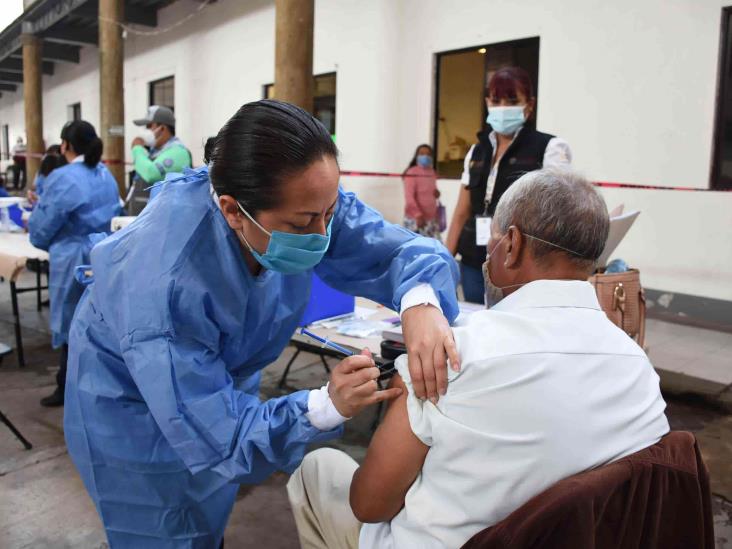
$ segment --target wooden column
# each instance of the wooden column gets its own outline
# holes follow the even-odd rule
[[[99,0],[99,41],[100,63],[100,135],[104,143],[104,160],[109,161],[108,167],[117,181],[121,197],[125,192],[125,177],[124,162],[125,158],[124,135],[124,97],[123,80],[124,46],[121,24],[124,20],[124,0]]]
[[[45,152],[43,138],[42,74],[41,55],[42,41],[39,37],[24,33],[21,38],[23,62],[23,87],[25,118],[26,142],[26,148],[28,155],[26,159],[26,178],[29,189],[32,185],[40,165],[40,156]]]
[[[277,99],[295,104],[311,112],[313,111],[313,38],[314,16],[314,0],[275,0],[276,9],[275,80],[274,94]]]

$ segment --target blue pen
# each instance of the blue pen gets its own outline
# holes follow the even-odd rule
[[[304,328],[301,328],[300,333],[301,335],[305,335],[321,343],[324,347],[326,346],[339,352],[347,356],[352,356],[355,354],[353,352],[337,344],[319,336],[309,331]]]

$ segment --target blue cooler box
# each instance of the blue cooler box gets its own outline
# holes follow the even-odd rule
[[[338,291],[328,286],[313,272],[310,299],[299,324],[301,326],[305,326],[309,324],[323,319],[346,314],[351,313],[355,310],[355,297]]]

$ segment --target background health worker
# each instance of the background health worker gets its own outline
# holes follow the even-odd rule
[[[377,213],[340,188],[337,150],[327,130],[312,115],[290,104],[267,100],[244,105],[220,130],[208,167],[188,171],[177,179],[170,177],[134,223],[95,246],[91,255],[94,278],[80,302],[72,329],[64,427],[70,454],[102,518],[111,547],[218,547],[240,484],[260,482],[275,470],[293,471],[310,443],[340,436],[343,422],[369,404],[397,396],[399,390],[376,391],[378,372],[367,352],[339,363],[326,387],[262,401],[257,396],[260,371],[281,354],[307,305],[312,271],[336,289],[379,301],[401,311],[411,367],[434,399],[445,386],[446,352],[455,368],[460,367],[448,322],[456,317],[457,264],[441,244],[388,223]]]
[[[89,122],[79,120],[68,123],[62,130],[60,152],[68,163],[51,171],[43,183],[43,189],[28,222],[31,243],[36,247],[49,252],[49,270],[50,327],[52,332],[52,343],[54,348],[61,348],[60,368],[57,374],[57,387],[51,395],[40,401],[45,406],[59,406],[64,404],[64,389],[66,377],[69,329],[74,312],[84,288],[75,281],[74,274],[77,266],[88,261],[88,253],[90,248],[88,236],[93,233],[109,231],[111,219],[120,212],[118,187],[114,178],[101,161],[103,145],[94,128]]]
[[[191,154],[175,134],[175,127],[176,123],[173,111],[167,107],[157,105],[149,106],[147,114],[144,118],[134,120],[134,125],[146,127],[142,135],[134,138],[131,144],[133,162],[136,175],[149,185],[164,179],[168,173],[180,173],[186,168],[190,168],[192,164]]]
[[[478,134],[478,143],[472,146],[466,157],[461,181],[462,185],[447,235],[446,245],[452,254],[460,253],[461,282],[466,300],[477,303],[484,302],[484,281],[482,266],[486,258],[486,246],[490,230],[490,219],[503,193],[523,174],[546,167],[570,165],[571,151],[566,141],[558,137],[537,131],[528,124],[534,113],[536,101],[530,76],[524,69],[517,67],[507,67],[496,70],[486,87],[487,127]]]

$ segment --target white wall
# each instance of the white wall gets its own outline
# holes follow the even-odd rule
[[[576,166],[594,180],[707,188],[710,166],[721,13],[726,0],[616,0],[565,0],[560,4],[538,0],[371,0],[316,0],[314,72],[337,71],[337,138],[343,169],[401,172],[417,144],[432,139],[434,95],[434,59],[438,52],[540,35],[539,129],[565,137],[573,148]],[[126,142],[136,134],[132,121],[146,111],[149,81],[175,74],[178,133],[200,163],[204,138],[214,134],[240,105],[262,97],[262,86],[274,78],[274,3],[270,0],[220,0],[180,27],[158,36],[128,35],[125,46]],[[726,241],[732,233],[732,193],[692,193],[611,189],[603,192],[610,207],[620,202],[644,212],[616,254],[642,270],[645,286],[732,301],[732,246]],[[44,135],[48,143],[54,142],[66,117],[66,105],[81,100],[83,118],[99,125],[97,49],[85,46],[80,65],[57,64],[56,75],[44,78]],[[395,222],[401,219],[403,202],[400,179],[344,177],[344,184]],[[0,97],[0,123],[11,124],[11,144],[23,127],[22,91]],[[159,29],[169,26],[200,5],[193,0],[180,0],[159,13]],[[457,181],[440,181],[444,200],[451,211],[459,188]]]
[[[593,180],[708,188],[709,181],[722,7],[730,3],[724,0],[616,0],[565,0],[560,3],[537,0],[463,0],[449,3],[438,0],[404,0],[404,11],[410,14],[403,24],[399,54],[401,79],[410,83],[413,95],[403,108],[398,123],[402,156],[408,155],[415,144],[430,136],[434,53],[532,36],[540,36],[538,129],[565,137],[572,146],[576,166]],[[643,283],[648,287],[728,300],[732,299],[732,244],[732,193],[692,193],[663,191],[603,190],[610,208],[618,203],[644,211],[616,254],[642,270]],[[453,182],[441,182],[442,188],[457,194]]]

